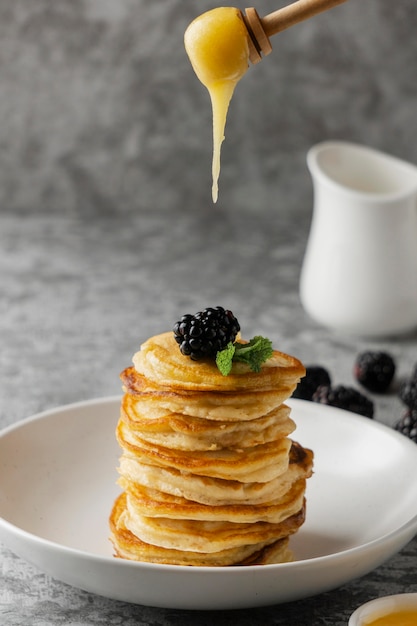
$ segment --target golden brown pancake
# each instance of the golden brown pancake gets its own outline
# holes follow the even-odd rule
[[[200,361],[194,361],[182,355],[171,331],[148,339],[141,347],[141,350],[134,355],[133,360],[135,369],[149,380],[161,386],[171,389],[209,391],[264,391],[278,389],[282,384],[291,388],[290,395],[301,377],[305,374],[305,367],[295,358],[275,350],[272,356],[263,366],[259,373],[251,371],[246,363],[234,363],[231,373],[227,376],[222,376],[212,362]]]
[[[289,416],[290,410],[287,406],[283,405],[258,418],[245,421],[214,421],[178,413],[166,413],[162,415],[149,417],[144,410],[141,411],[135,396],[126,393],[122,401],[122,414],[123,420],[130,431],[148,443],[181,450],[215,450],[232,447],[250,447],[285,437],[293,432],[295,428],[295,424]]]
[[[150,417],[159,417],[169,413],[179,413],[192,416],[200,417],[206,420],[235,421],[242,421],[255,419],[261,417],[281,405],[292,394],[293,385],[282,383],[275,389],[259,392],[247,390],[234,393],[233,391],[204,393],[197,391],[174,389],[159,386],[149,381],[132,367],[128,367],[120,374],[124,389],[129,395],[134,396],[137,410]]]
[[[167,467],[163,468],[143,463],[132,457],[122,454],[120,458],[120,465],[119,469],[121,476],[130,482],[135,483],[162,491],[167,494],[179,496],[192,501],[215,506],[222,505],[245,504],[249,505],[264,504],[275,498],[280,498],[289,490],[295,481],[310,477],[312,472],[313,456],[312,452],[303,448],[293,441],[290,452],[289,461],[289,466],[286,472],[274,479],[265,483],[243,483],[233,479],[227,480],[201,476],[188,472],[184,481],[184,473],[174,468]]]
[[[295,533],[304,520],[305,515],[304,509],[282,524],[279,533],[282,537],[257,543],[249,543],[242,546],[235,546],[221,551],[201,552],[171,548],[165,548],[143,541],[126,527],[124,519],[126,512],[126,494],[122,493],[115,502],[110,517],[111,538],[115,548],[115,552],[117,557],[138,561],[177,565],[200,566],[212,566],[250,565],[285,561],[290,560],[291,556],[287,548],[289,535]]]
[[[173,467],[182,471],[204,476],[228,479],[232,476],[242,482],[265,482],[284,473],[288,469],[291,440],[286,438],[249,448],[238,449],[234,448],[201,452],[197,451],[174,450],[160,446],[149,444],[138,437],[127,428],[124,421],[120,418],[116,432],[116,436],[120,446],[129,454],[142,462],[164,467]]]
[[[129,508],[132,513],[136,512],[142,516],[181,520],[220,521],[226,521],[236,523],[245,523],[266,522],[276,524],[281,522],[301,509],[303,502],[306,484],[304,479],[296,481],[284,495],[266,503],[255,505],[243,504],[207,505],[188,500],[179,496],[172,495],[121,479],[119,483],[124,489],[128,497]]]
[[[143,541],[163,548],[207,553],[218,552],[228,549],[269,542],[288,536],[297,530],[301,522],[301,512],[297,513],[276,524],[263,522],[243,523],[219,522],[204,522],[193,520],[182,520],[167,518],[149,517],[137,515],[129,506],[129,499],[127,498],[124,514],[124,525]]]

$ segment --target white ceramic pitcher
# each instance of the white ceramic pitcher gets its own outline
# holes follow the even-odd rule
[[[311,227],[300,279],[300,297],[305,310],[314,320],[336,331],[370,337],[397,335],[417,328],[417,168],[411,164],[367,147],[345,142],[333,141],[319,144],[310,149],[307,156],[307,163],[313,181],[314,205]]]

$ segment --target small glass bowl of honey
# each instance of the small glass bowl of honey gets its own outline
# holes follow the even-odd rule
[[[356,609],[350,618],[348,626],[417,626],[417,593],[407,593],[381,597],[370,601]]]

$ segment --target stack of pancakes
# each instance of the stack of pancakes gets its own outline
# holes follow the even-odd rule
[[[234,363],[230,374],[224,377],[211,361],[194,361],[182,355],[172,333],[165,333],[147,340],[133,359],[134,367],[127,368],[121,375],[125,393],[116,435],[122,450],[119,482],[123,491],[114,504],[110,517],[111,537],[116,556],[133,560],[168,564],[202,566],[222,566],[273,563],[292,560],[287,540],[304,522],[306,480],[312,473],[313,453],[288,438],[295,426],[285,401],[292,393],[305,369],[297,359],[276,351],[257,374],[244,363]]]

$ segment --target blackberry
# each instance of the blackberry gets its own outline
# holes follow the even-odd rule
[[[409,408],[413,409],[417,409],[417,378],[411,378],[403,383],[400,387],[398,394],[402,402]]]
[[[417,444],[417,409],[407,408],[400,419],[395,425],[394,428],[398,431],[412,440]]]
[[[320,386],[313,395],[312,401],[336,407],[362,415],[369,418],[373,418],[374,410],[374,406],[372,401],[355,389],[351,387],[347,387],[340,385],[333,388],[329,386]]]
[[[215,308],[207,308],[193,315],[189,314],[183,315],[180,320],[176,322],[173,329],[174,335],[182,354],[189,357],[194,360],[199,360],[205,358],[215,358],[217,353],[225,348],[229,342],[234,342],[237,335],[240,330],[240,326],[238,321],[231,311],[219,306]]]
[[[359,354],[356,359],[354,366],[354,375],[357,381],[364,387],[372,392],[381,393],[385,392],[392,382],[395,372],[396,367],[392,356],[385,352],[377,351],[366,351]]]
[[[331,381],[330,376],[327,370],[323,367],[319,365],[306,366],[306,372],[305,377],[301,379],[292,395],[292,397],[311,401],[314,393],[319,386],[331,386]]]

